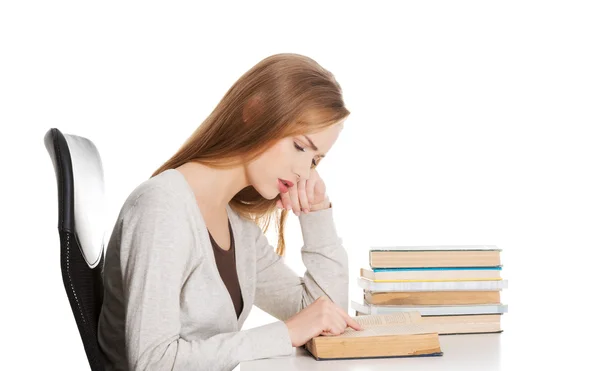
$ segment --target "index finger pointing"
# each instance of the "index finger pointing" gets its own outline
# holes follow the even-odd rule
[[[359,331],[364,329],[363,328],[356,320],[355,320],[351,317],[344,311],[340,308],[338,308],[338,310],[341,314],[345,320],[348,325],[349,326],[355,330]]]

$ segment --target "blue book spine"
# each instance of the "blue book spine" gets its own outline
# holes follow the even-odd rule
[[[421,267],[399,268],[372,268],[373,272],[388,272],[411,271],[432,271],[436,270],[439,271],[449,271],[468,270],[466,271],[473,270],[487,270],[489,271],[500,270],[503,268],[500,266],[486,266],[484,267]]]

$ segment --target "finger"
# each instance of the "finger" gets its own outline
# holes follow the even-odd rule
[[[324,182],[320,179],[315,183],[314,188],[314,196],[317,201],[316,203],[322,202],[325,198],[326,192],[326,187]]]
[[[347,328],[347,324],[344,318],[343,318],[339,316],[336,319],[336,327],[335,325],[336,334],[341,334],[346,331],[344,330]]]
[[[346,320],[346,319],[343,315],[343,311],[339,310],[338,306],[332,303],[331,306],[332,308],[331,317],[330,317],[333,322],[333,326],[334,333],[339,334],[343,333],[346,329],[348,326]]]
[[[306,187],[307,181],[301,179],[298,183],[298,193],[300,206],[302,211],[306,213],[308,213],[310,209],[310,205],[307,196],[307,192]]]
[[[330,336],[335,334],[334,326],[330,321],[329,319],[327,324],[323,326],[322,334]]]
[[[290,188],[288,192],[291,204],[291,207],[294,213],[297,215],[301,212],[299,200],[298,196],[298,192],[297,185],[294,185],[296,186]]]
[[[306,193],[309,204],[315,204],[319,202],[315,202],[315,197],[314,190],[317,179],[313,178],[309,178],[306,183]]]
[[[280,197],[282,202],[283,207],[288,210],[291,210],[292,206],[292,204],[290,198],[289,192],[284,192],[286,193],[280,193]]]
[[[312,169],[310,173],[309,179],[307,181],[307,187],[306,185],[308,201],[312,204],[317,203],[314,199],[314,186],[320,179],[320,177],[316,169]]]
[[[346,328],[346,322],[338,315],[336,314],[329,319],[330,323],[328,326],[326,326],[322,333],[332,336],[338,335],[344,332]]]
[[[340,334],[340,332],[334,327],[336,326],[332,326],[330,329],[326,330],[325,330],[321,333],[326,336],[335,336]]]
[[[344,319],[347,325],[354,329],[358,331],[363,330],[362,326],[351,317],[344,311],[339,307],[337,307],[338,312],[339,312]]]
[[[364,329],[357,321],[350,317],[349,316],[346,320],[346,322],[349,326],[355,330],[360,331]]]

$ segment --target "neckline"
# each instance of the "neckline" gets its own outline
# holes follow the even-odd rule
[[[212,246],[213,237],[207,227],[206,222],[198,204],[196,200],[196,196],[191,186],[188,182],[183,173],[174,168],[172,168],[164,171],[163,173],[175,173],[176,177],[178,177],[182,183],[183,187],[185,188],[191,203],[193,203],[193,206],[200,217],[202,221],[205,231],[209,238],[209,242]],[[233,242],[235,233],[233,222],[233,211],[227,203],[226,207],[226,211],[228,220],[228,225],[230,233],[230,246]],[[228,253],[232,250],[231,245],[229,250],[225,250],[220,247],[215,240],[215,243],[218,247],[219,252]]]
[[[212,244],[213,243],[214,250],[218,251],[218,253],[226,254],[231,254],[233,253],[235,249],[233,232],[232,229],[231,222],[228,218],[228,227],[230,239],[230,248],[227,250],[223,249],[214,239],[207,227],[207,231]]]
[[[170,168],[162,172],[164,173],[175,173],[176,175],[181,181],[183,185],[186,189],[188,194],[192,200],[198,213],[201,215],[203,223],[206,225],[204,218],[204,216],[201,211],[196,200],[196,196],[191,186],[185,177],[181,172],[174,168]],[[226,207],[229,223],[233,223],[232,219],[233,211],[227,203]],[[233,229],[233,224],[232,227]]]
[[[204,228],[200,228],[199,233],[205,238],[205,242],[211,245],[210,238],[210,234],[206,225],[204,218],[195,198],[195,194],[193,190],[183,174],[176,169],[172,168],[164,171],[160,174],[165,174],[174,173],[174,177],[178,178],[182,186],[186,191],[195,209],[195,213],[202,223]],[[247,292],[246,271],[246,266],[242,263],[245,258],[243,249],[239,250],[236,247],[236,259],[235,261],[236,271],[239,278],[239,284],[243,302],[246,303],[250,300]],[[238,216],[228,203],[226,206],[228,217],[231,227],[231,234],[234,241],[236,234],[242,232],[236,230],[239,222]],[[242,319],[246,319],[249,312],[252,306],[243,305],[242,312],[238,318],[233,302],[231,306],[232,319],[239,329],[242,324]],[[215,250],[207,245],[202,244],[206,254],[212,254],[214,259]],[[215,277],[221,277],[216,264],[210,264],[212,270]],[[223,281],[219,279],[223,292],[229,292]],[[225,250],[219,249],[225,252]]]

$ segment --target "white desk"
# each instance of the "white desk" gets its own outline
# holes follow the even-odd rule
[[[240,366],[241,371],[297,370],[375,371],[400,370],[459,370],[463,371],[474,370],[497,371],[501,370],[501,342],[506,333],[498,333],[494,334],[452,335],[440,335],[441,348],[444,355],[435,357],[414,357],[346,360],[327,360],[317,361],[302,348],[296,348],[295,355],[287,357],[281,357],[244,362]]]

